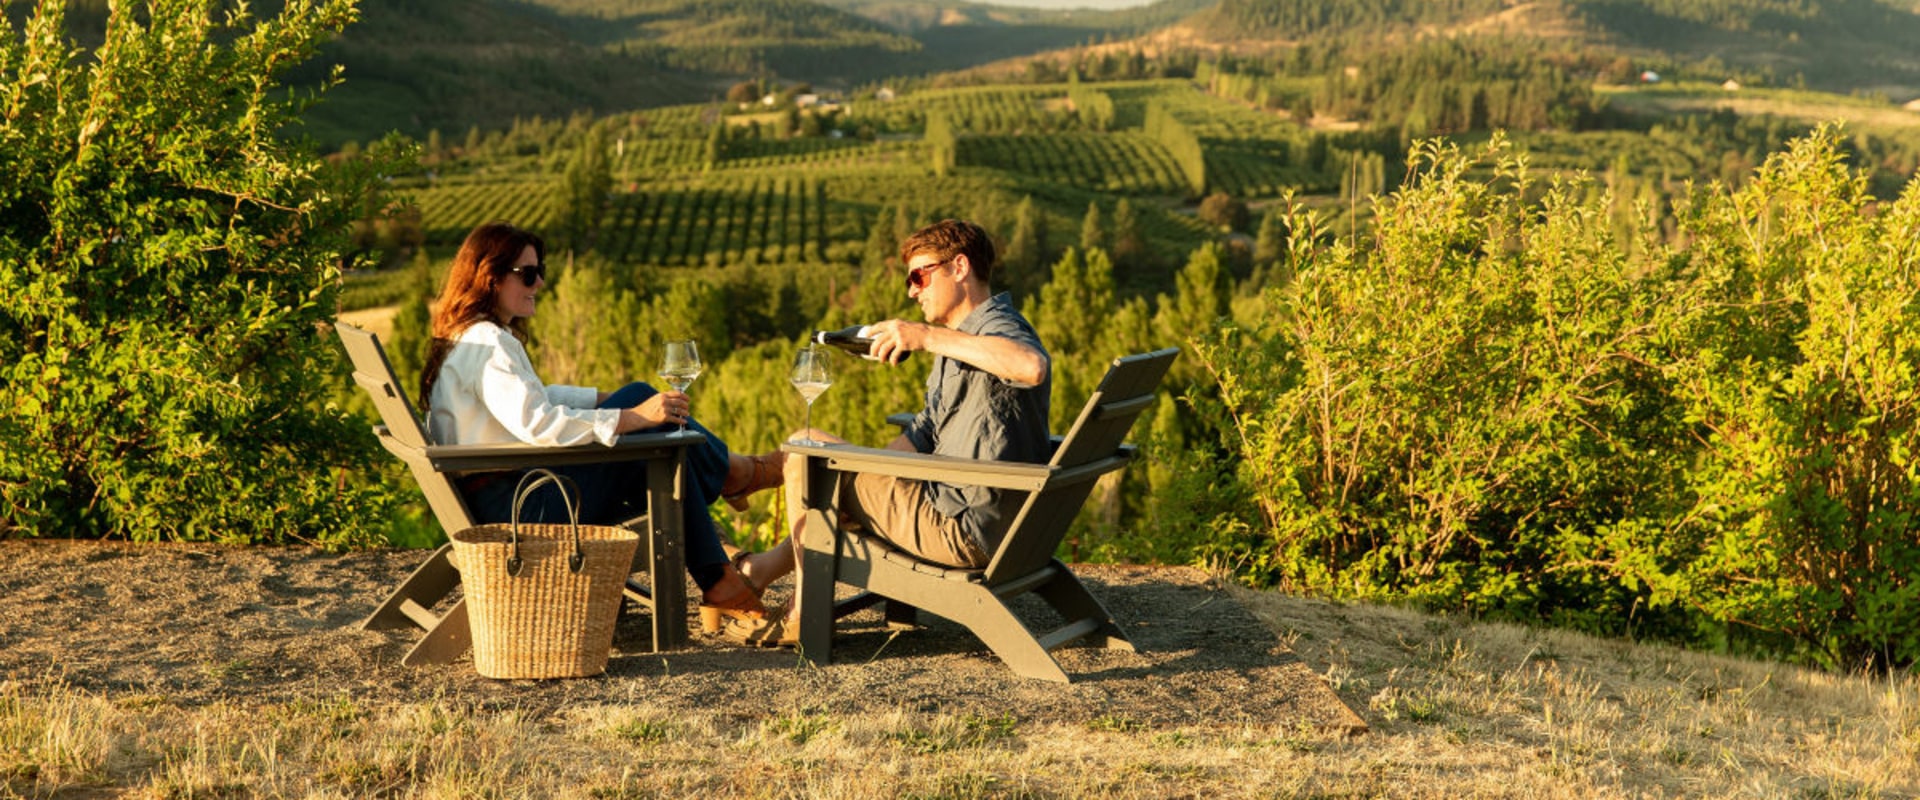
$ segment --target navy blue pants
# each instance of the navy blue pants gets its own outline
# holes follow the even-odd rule
[[[725,442],[696,421],[689,421],[688,428],[706,435],[706,444],[686,449],[689,496],[682,504],[687,569],[703,590],[709,586],[700,579],[714,575],[727,560],[708,506],[720,497],[731,455]],[[628,461],[551,467],[552,472],[568,477],[578,486],[581,524],[614,525],[646,513],[647,461]],[[462,493],[476,524],[506,523],[511,521],[513,495],[520,478],[515,473]],[[569,518],[559,492],[550,486],[538,488],[522,507],[520,520],[527,523],[564,524]],[[599,408],[629,408],[659,393],[647,383],[635,382],[622,387],[600,404]],[[678,430],[677,424],[641,430],[645,433]]]

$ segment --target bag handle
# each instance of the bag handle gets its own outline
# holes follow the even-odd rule
[[[580,541],[578,513],[578,488],[571,479],[542,468],[535,468],[524,473],[516,489],[510,524],[510,536],[511,550],[506,564],[509,577],[517,577],[523,564],[519,552],[520,538],[518,533],[522,506],[534,490],[551,483],[558,489],[569,514],[569,527],[574,551],[569,559],[569,570],[577,575],[584,566],[584,552]]]

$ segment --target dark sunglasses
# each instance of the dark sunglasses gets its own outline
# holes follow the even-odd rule
[[[916,268],[910,268],[905,277],[907,286],[914,289],[923,289],[930,280],[928,276],[933,270],[946,266],[954,260],[950,258],[942,261]]]
[[[510,268],[508,272],[519,274],[525,286],[532,287],[545,277],[546,271],[546,266],[543,262],[528,266],[518,266]]]

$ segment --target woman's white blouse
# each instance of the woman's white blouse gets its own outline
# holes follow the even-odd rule
[[[594,409],[599,394],[596,388],[543,384],[535,373],[525,347],[508,329],[490,322],[478,322],[463,330],[445,359],[429,399],[428,432],[438,444],[489,444],[519,442],[548,446],[564,446],[596,441],[609,446],[615,442],[620,409]]]

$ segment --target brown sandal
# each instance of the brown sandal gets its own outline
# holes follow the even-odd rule
[[[781,647],[797,648],[799,640],[799,625],[788,621],[784,608],[780,613],[757,619],[738,618],[731,620],[721,632],[722,636],[731,641],[748,646],[771,648]]]
[[[722,630],[723,620],[762,620],[769,614],[761,599],[761,590],[748,581],[735,565],[747,555],[743,552],[725,566],[722,579],[712,587],[704,591],[699,609],[703,633],[714,633]]]
[[[728,476],[724,482],[721,493],[727,504],[737,512],[745,512],[749,506],[748,496],[762,490],[779,486],[784,483],[784,466],[786,454],[780,450],[755,456],[737,456],[730,460]]]

